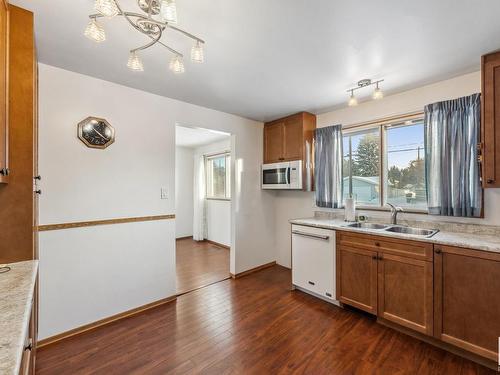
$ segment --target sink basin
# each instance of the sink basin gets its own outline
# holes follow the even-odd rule
[[[357,223],[353,223],[346,226],[354,228],[375,229],[384,229],[388,227],[388,225],[380,224],[376,223],[356,222]]]
[[[439,231],[437,230],[425,229],[409,227],[399,226],[391,226],[393,227],[386,228],[385,231],[390,232],[406,234],[413,235],[429,237],[431,237]]]

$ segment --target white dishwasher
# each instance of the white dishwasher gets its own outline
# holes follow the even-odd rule
[[[336,239],[334,230],[325,229],[292,224],[292,282],[293,286],[303,291],[337,304],[335,293],[335,258]]]

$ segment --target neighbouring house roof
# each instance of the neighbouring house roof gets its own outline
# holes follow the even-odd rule
[[[379,183],[379,177],[377,176],[368,177],[356,176],[352,176],[352,179],[368,183],[368,184],[377,185],[378,187]],[[350,178],[348,177],[344,177],[344,181],[346,181]]]

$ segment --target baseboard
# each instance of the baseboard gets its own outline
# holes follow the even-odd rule
[[[133,316],[148,310],[165,304],[176,300],[177,296],[176,295],[146,304],[106,318],[84,325],[62,333],[37,341],[37,348],[41,348],[48,345],[61,341],[80,334],[111,323],[125,318]]]
[[[233,279],[236,279],[250,274],[267,268],[271,267],[276,265],[276,261],[275,261],[265,264],[259,266],[240,273],[234,274],[230,274]]]
[[[175,239],[177,240],[182,240],[189,239],[193,239],[193,236],[185,236],[183,237],[179,237]]]
[[[211,240],[205,239],[204,241],[213,245],[227,249],[230,249],[230,246],[225,245]]]

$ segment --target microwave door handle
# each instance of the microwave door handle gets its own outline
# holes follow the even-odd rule
[[[287,167],[286,170],[286,184],[289,185],[290,185],[290,167]]]

